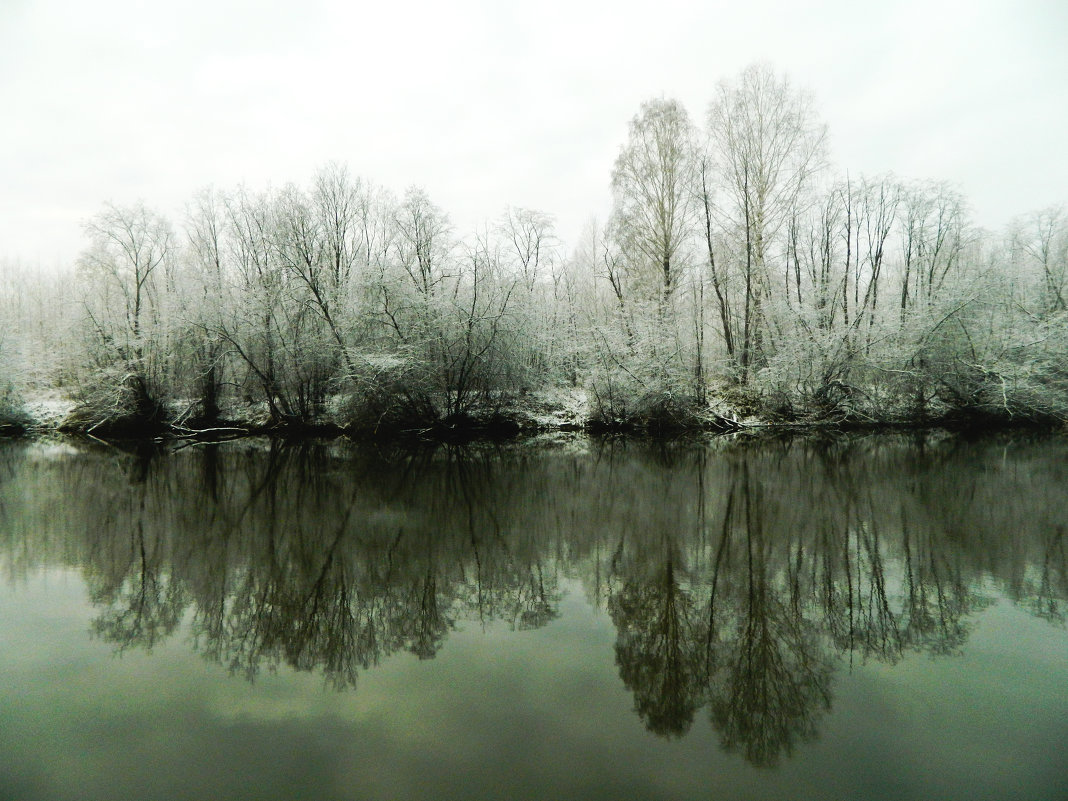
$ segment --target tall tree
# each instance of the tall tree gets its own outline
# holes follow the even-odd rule
[[[109,204],[86,224],[85,230],[91,241],[91,247],[81,256],[80,265],[85,273],[120,295],[122,316],[120,327],[123,340],[120,349],[123,357],[135,362],[144,356],[142,336],[147,319],[158,310],[158,298],[154,292],[153,275],[171,252],[173,235],[169,223],[159,215],[139,203],[127,208]]]
[[[155,421],[160,415],[168,367],[164,307],[171,287],[168,282],[159,280],[173,249],[173,234],[169,221],[140,203],[125,207],[109,204],[84,226],[91,243],[78,261],[85,286],[83,305],[88,319],[91,364],[107,376],[117,370],[120,374],[116,386],[103,386],[116,378],[93,379],[83,394],[86,410],[100,415],[98,424],[122,418],[131,418],[139,422]]]
[[[219,332],[223,316],[227,311],[224,290],[225,217],[221,197],[209,187],[198,194],[187,211],[185,231],[187,239],[186,264],[189,270],[189,286],[183,296],[187,306],[183,314],[192,329],[191,337],[194,341],[194,380],[202,417],[209,421],[218,416],[220,395],[222,388],[222,368],[224,344]]]
[[[1028,218],[1026,228],[1019,238],[1024,251],[1038,268],[1041,278],[1043,312],[1050,313],[1068,310],[1068,218],[1063,207],[1050,207],[1034,213]]]
[[[721,82],[707,115],[711,163],[719,183],[721,201],[715,204],[713,192],[702,192],[707,219],[715,215],[720,223],[737,241],[731,250],[741,279],[741,297],[735,303],[742,316],[736,352],[743,382],[752,364],[764,361],[764,304],[779,281],[773,280],[768,263],[773,241],[794,214],[817,173],[824,167],[826,129],[817,117],[811,96],[794,89],[786,78],[777,76],[767,65],[755,65],[744,70],[737,80]]]
[[[693,212],[692,193],[695,131],[686,111],[677,100],[660,98],[643,103],[639,112],[631,121],[628,141],[617,158],[612,177],[614,205],[610,229],[623,256],[633,284],[644,285],[649,294],[655,293],[662,310],[667,305],[678,282],[686,242],[692,235]]]

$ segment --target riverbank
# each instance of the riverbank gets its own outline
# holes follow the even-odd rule
[[[470,413],[423,419],[390,419],[355,425],[347,419],[344,399],[332,398],[319,415],[309,420],[280,420],[271,415],[265,404],[232,404],[207,421],[190,413],[193,404],[179,403],[166,407],[153,419],[94,417],[72,400],[54,392],[40,395],[22,405],[17,413],[0,422],[0,437],[30,437],[60,435],[86,436],[98,439],[187,440],[211,441],[266,436],[289,440],[346,438],[376,442],[441,442],[501,441],[534,436],[583,433],[598,436],[672,437],[693,434],[727,434],[770,435],[810,432],[858,432],[944,430],[963,432],[1020,429],[1068,431],[1067,422],[1052,418],[999,416],[986,411],[964,412],[959,410],[909,419],[885,419],[838,416],[785,417],[744,414],[722,402],[698,406],[666,403],[652,404],[643,412],[612,419],[596,413],[587,395],[578,389],[547,393],[531,393]]]

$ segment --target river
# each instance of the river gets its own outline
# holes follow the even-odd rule
[[[674,442],[568,440],[551,443],[385,452],[340,442],[294,446],[268,440],[132,449],[61,440],[0,444],[0,799],[671,799],[1054,799],[1064,792],[1068,733],[1068,440],[1057,436],[924,434],[751,440],[727,438]]]

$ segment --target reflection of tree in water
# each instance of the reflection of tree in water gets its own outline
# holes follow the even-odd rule
[[[503,621],[516,630],[541,627],[559,615],[561,565],[580,578],[617,627],[614,658],[644,725],[661,736],[682,736],[704,706],[724,745],[758,765],[770,765],[813,736],[830,703],[830,681],[837,662],[900,661],[914,652],[953,655],[965,647],[973,615],[991,601],[979,591],[993,577],[1020,606],[1053,622],[1063,622],[1068,575],[1060,488],[1029,502],[1030,474],[1023,474],[1016,500],[997,506],[980,460],[969,452],[942,457],[962,475],[944,476],[946,465],[879,449],[803,446],[780,443],[713,456],[704,448],[658,446],[650,455],[635,446],[556,461],[452,450],[397,462],[315,448],[241,446],[189,449],[164,458],[95,455],[59,462],[60,486],[77,497],[47,506],[47,521],[73,534],[52,544],[83,567],[97,614],[93,631],[121,647],[152,647],[189,619],[199,652],[249,679],[277,665],[322,672],[335,686],[352,687],[360,673],[397,651],[431,659],[458,620]],[[11,571],[37,558],[24,542],[3,546]],[[14,498],[33,497],[13,477],[0,486],[4,515]],[[1037,520],[1021,513],[1030,506],[1044,511]]]
[[[675,557],[670,553],[647,582],[632,578],[625,580],[620,590],[609,599],[608,608],[617,629],[616,660],[624,684],[634,693],[636,710],[652,732],[668,736],[681,735],[688,731],[702,696],[700,681],[697,642],[693,629],[693,604],[689,593],[679,585],[675,570]]]
[[[115,585],[103,580],[90,590],[90,597],[93,603],[105,608],[92,624],[92,630],[106,641],[114,642],[121,648],[135,645],[151,649],[156,643],[172,634],[179,624],[186,605],[186,598],[182,587],[163,571],[158,563],[148,555],[142,531],[138,530],[132,544],[133,551],[128,572]]]
[[[169,574],[165,546],[155,531],[145,532],[145,508],[151,486],[150,454],[139,453],[137,460],[131,463],[131,494],[120,499],[107,515],[94,521],[94,542],[102,551],[97,570],[91,571],[87,578],[91,601],[104,608],[92,624],[92,631],[106,641],[115,643],[122,649],[134,645],[151,649],[156,643],[172,634],[180,623],[187,601],[183,587]],[[133,517],[133,526],[128,527],[126,516]]]
[[[830,661],[821,653],[815,627],[803,619],[789,589],[775,584],[771,543],[765,535],[747,469],[743,464],[728,490],[719,533],[699,574],[683,585],[676,540],[682,535],[669,529],[676,521],[667,519],[659,537],[645,530],[638,537],[644,547],[631,547],[628,558],[616,555],[612,564],[620,576],[620,588],[609,596],[607,606],[617,628],[616,658],[622,680],[634,694],[636,710],[652,732],[679,736],[690,728],[696,709],[707,702],[713,724],[719,729],[725,748],[742,751],[754,764],[773,764],[782,752],[789,753],[795,742],[814,736],[817,717],[829,707]],[[698,610],[694,580],[700,581],[707,603]],[[703,483],[700,461],[696,480]],[[707,529],[706,521],[700,520],[698,528]]]
[[[905,602],[902,614],[901,640],[911,648],[935,654],[959,653],[965,644],[971,628],[966,616],[989,605],[992,600],[983,597],[973,590],[963,574],[961,564],[952,562],[953,552],[930,541],[930,536],[910,536],[911,532],[906,528],[903,533]]]
[[[1068,545],[1065,526],[1058,525],[1047,532],[1043,543],[1040,563],[1032,566],[1012,588],[1013,598],[1034,615],[1057,624],[1063,624],[1066,620],[1066,611],[1068,595]]]
[[[560,595],[556,570],[532,543],[505,534],[498,509],[507,508],[508,497],[487,494],[487,465],[458,456],[371,467],[332,463],[311,450],[274,445],[267,452],[243,453],[221,466],[219,454],[210,449],[193,461],[204,470],[181,472],[165,461],[146,466],[132,493],[116,493],[107,508],[109,524],[101,530],[93,570],[94,602],[103,607],[93,628],[121,647],[151,645],[174,630],[191,601],[195,646],[207,657],[248,678],[283,664],[302,670],[320,670],[336,687],[354,686],[360,671],[403,649],[425,660],[437,654],[458,615],[476,614],[481,620],[506,619],[517,629],[538,628],[556,617]],[[176,520],[182,536],[169,537]]]
[[[727,750],[739,750],[755,765],[774,765],[781,753],[791,754],[795,743],[814,739],[819,716],[830,708],[831,698],[829,689],[832,664],[819,645],[815,626],[802,617],[795,582],[787,581],[785,587],[777,586],[769,572],[774,559],[758,511],[760,499],[754,497],[747,467],[743,468],[725,515],[724,536],[739,538],[744,562],[735,595],[727,601],[736,614],[730,641],[719,641],[718,659],[709,658],[710,716]],[[715,596],[710,596],[708,620],[715,626]],[[738,505],[742,510],[741,528],[730,519]]]
[[[977,590],[958,549],[949,538],[910,527],[904,509],[893,525],[895,537],[886,537],[877,499],[863,482],[821,477],[817,488],[777,486],[767,479],[775,473],[746,459],[730,459],[727,472],[711,482],[703,457],[674,481],[703,499],[708,483],[720,488],[712,504],[693,503],[694,515],[682,521],[668,510],[655,519],[633,513],[607,567],[613,579],[605,602],[618,631],[616,654],[622,680],[634,694],[636,709],[651,731],[672,736],[687,732],[697,708],[705,704],[726,749],[739,751],[754,765],[771,765],[817,734],[819,720],[831,707],[830,683],[839,656],[897,662],[907,650],[949,655],[960,651],[969,632],[968,616],[990,603]],[[818,453],[808,471],[839,470],[842,466]],[[664,507],[686,505],[685,489],[678,498],[665,496]],[[688,567],[680,570],[685,549]]]
[[[719,729],[725,749],[741,751],[754,765],[774,765],[782,753],[791,754],[796,743],[809,741],[816,736],[818,718],[830,709],[831,697],[829,687],[833,667],[804,621],[796,618],[780,603],[757,592],[744,618],[745,622],[733,649],[725,654],[718,678],[710,694],[710,715],[714,726]]]
[[[456,537],[455,552],[462,555],[457,560],[462,588],[454,590],[462,615],[483,621],[504,619],[516,630],[530,630],[545,625],[558,616],[557,607],[561,596],[555,571],[542,553],[548,543],[539,537],[531,537],[521,522],[522,507],[512,501],[524,491],[522,483],[500,475],[498,461],[489,454],[450,450],[449,458],[435,475],[440,483],[432,488],[434,498],[447,500],[442,519],[450,522],[446,530]]]
[[[374,618],[355,589],[355,579],[340,551],[351,512],[351,503],[342,512],[333,529],[317,530],[307,539],[300,530],[289,529],[284,535],[270,530],[259,559],[238,577],[226,604],[216,606],[211,610],[223,618],[198,620],[195,629],[222,633],[208,640],[212,657],[252,679],[264,661],[271,667],[283,662],[299,670],[321,669],[332,682],[340,686],[354,685],[359,668],[376,662],[379,651]]]
[[[644,545],[625,549],[627,556],[614,555],[612,568],[620,574],[619,589],[609,595],[607,605],[617,629],[616,658],[624,684],[634,693],[636,710],[652,732],[679,736],[690,728],[696,709],[708,702],[710,715],[727,748],[740,750],[755,764],[771,764],[797,741],[814,735],[817,716],[829,706],[830,663],[820,651],[813,627],[800,617],[799,609],[774,581],[770,540],[765,537],[745,465],[731,481],[717,537],[710,540],[697,569],[680,570],[677,521],[662,519],[658,536],[644,529],[636,538]],[[709,527],[704,507],[699,507],[697,525],[702,537]],[[703,463],[699,461],[696,482],[703,485]],[[708,599],[699,609],[694,599],[699,595]],[[684,572],[689,581],[679,581]]]

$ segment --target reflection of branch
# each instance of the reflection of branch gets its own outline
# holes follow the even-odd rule
[[[104,640],[113,643],[122,651],[134,646],[151,650],[159,641],[173,633],[181,619],[185,604],[183,591],[172,576],[164,580],[161,575],[161,566],[149,561],[145,543],[144,522],[144,500],[136,526],[136,560],[130,563],[137,565],[133,576],[123,576],[114,590],[102,589],[92,594],[94,603],[107,603],[107,608],[92,622],[92,630]]]
[[[1055,623],[1065,622],[1064,599],[1068,594],[1068,559],[1066,559],[1064,543],[1065,526],[1058,526],[1045,549],[1040,574],[1040,582],[1031,606],[1033,613],[1039,617]],[[1055,589],[1056,578],[1059,573],[1061,583],[1060,594]],[[1059,566],[1055,562],[1055,555],[1059,551],[1061,557]]]
[[[720,573],[734,521],[733,517],[734,491],[728,493],[726,510],[725,510],[719,545],[714,562],[708,606],[709,606],[706,642],[706,663],[705,667],[706,681],[710,683],[714,667],[713,647],[717,638],[716,617],[716,599]]]
[[[628,581],[609,601],[609,610],[617,627],[616,660],[624,684],[635,694],[635,709],[652,732],[667,736],[680,736],[689,729],[702,695],[697,648],[691,617],[693,608],[690,596],[677,583],[672,558],[668,557],[667,562],[651,582],[643,583]]]
[[[788,613],[777,603],[773,610],[767,607],[754,618],[747,619],[736,654],[727,664],[728,678],[724,694],[713,698],[710,711],[713,723],[720,731],[724,747],[729,750],[741,750],[749,761],[758,766],[774,765],[782,752],[790,756],[796,743],[809,741],[816,736],[816,724],[820,715],[830,709],[829,681],[832,668],[826,657],[819,655],[815,641],[784,619]]]

